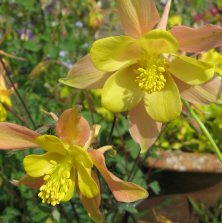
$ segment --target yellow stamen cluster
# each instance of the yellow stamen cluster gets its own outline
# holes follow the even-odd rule
[[[72,184],[72,180],[70,178],[71,164],[70,160],[69,162],[60,163],[58,164],[53,160],[49,161],[52,165],[52,166],[46,174],[44,178],[45,183],[42,187],[41,185],[40,191],[38,195],[42,200],[43,203],[47,203],[52,205],[54,206],[62,201],[70,188]]]
[[[141,67],[136,70],[136,71],[138,74],[138,75],[135,80],[137,84],[138,82],[138,86],[149,93],[160,91],[165,87],[166,78],[165,78],[164,74],[166,70],[167,63],[166,59],[163,58],[159,56],[151,56],[147,58],[145,62],[145,65],[142,69]]]

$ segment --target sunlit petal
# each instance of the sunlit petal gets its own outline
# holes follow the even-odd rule
[[[86,168],[80,164],[81,165],[77,165],[78,182],[78,186],[81,193],[85,196],[89,198],[93,198],[97,196],[99,193],[99,189],[97,184],[93,178],[92,179],[91,173],[91,169]]]
[[[59,80],[62,83],[69,86],[81,89],[91,89],[102,88],[102,87],[107,79],[111,74],[106,72],[101,71],[97,70],[91,60],[89,55],[88,55],[84,57],[81,60],[73,66],[69,72],[67,77]]]
[[[183,51],[190,52],[195,52],[206,51],[208,50],[222,45],[222,27],[214,25],[207,25],[200,28],[192,28],[184,26],[175,26],[171,31],[171,32],[177,39],[180,45],[180,47]]]
[[[120,0],[118,2],[119,8],[119,12],[124,30],[126,34],[136,38],[140,37],[143,34],[149,31],[156,25],[159,20],[159,14],[155,5],[155,1],[151,0]]]
[[[126,36],[116,36],[114,37],[109,37],[101,39],[98,40],[94,42],[90,51],[90,56],[96,68],[102,71],[109,72],[115,71],[128,64],[133,60],[137,59],[139,57],[140,53],[140,48],[137,42],[137,41],[130,37]]]
[[[16,150],[28,148],[34,148],[39,146],[37,142],[36,141],[36,137],[40,136],[39,135],[38,133],[33,131],[33,130],[27,128],[16,124],[6,123],[8,122],[3,122],[1,123],[0,124],[0,149],[7,150],[9,149]]]
[[[76,108],[67,109],[67,110],[63,112],[58,121],[58,123],[56,127],[57,134],[64,140],[68,143],[70,144],[75,143],[81,146],[85,144],[88,139],[90,135],[90,127],[88,123],[84,117],[80,114],[80,110],[77,106]]]
[[[84,207],[87,211],[89,215],[95,222],[102,223],[104,219],[104,217],[99,208],[101,199],[101,194],[99,193],[96,197],[92,198],[88,198],[85,196],[79,191],[79,196],[82,203]],[[92,171],[92,176],[99,188],[99,180],[95,172],[96,171]],[[100,188],[99,189],[100,191]]]
[[[126,111],[131,109],[137,104],[138,104],[141,99],[143,95],[143,93],[141,89],[135,81],[137,75],[135,71],[134,73],[134,68],[135,67],[132,66],[125,68],[118,71],[112,76],[108,79],[103,89],[102,94],[102,105],[107,109],[113,112],[121,112]]]
[[[179,79],[191,85],[199,85],[204,83],[213,78],[215,69],[213,65],[202,61],[197,60],[197,59],[185,56],[175,56],[175,59],[173,59],[169,66],[168,71],[169,71]]]
[[[179,48],[179,46],[178,42],[174,36],[168,31],[162,30],[153,30],[147,33],[139,39],[140,41],[141,47],[147,51],[148,53],[153,54],[173,53],[177,52]]]
[[[83,165],[87,168],[92,168],[93,166],[93,162],[88,152],[83,148],[82,148],[74,145],[69,148],[72,154],[75,158],[77,160],[81,163],[83,163]]]
[[[33,177],[40,177],[46,174],[49,169],[53,167],[53,165],[50,161],[52,160],[58,162],[63,158],[60,154],[56,153],[45,153],[47,154],[39,155],[29,155],[24,158],[24,167],[26,171],[28,174],[29,175]]]
[[[216,102],[222,104],[222,81],[217,77],[214,78],[203,85],[195,86],[191,86],[177,79],[176,82],[179,89],[181,93],[181,96],[185,98],[188,101],[195,104],[208,104],[214,102]]]
[[[117,177],[108,170],[106,166],[105,159],[103,153],[98,150],[90,150],[90,153],[94,161],[94,163],[96,167],[100,172],[108,184],[110,189],[112,192],[116,200],[120,202],[133,202],[142,199],[146,198],[148,195],[147,191],[143,188],[138,185],[135,184],[130,182],[123,181]]]
[[[57,137],[52,135],[42,135],[37,138],[37,143],[38,141],[39,147],[40,147],[45,150],[49,152],[53,152],[58,153],[62,155],[65,155],[67,153],[65,145],[63,141]]]
[[[149,115],[155,120],[161,122],[168,122],[173,120],[179,117],[181,113],[182,109],[182,105],[178,88],[172,78],[168,75],[166,75],[166,83],[164,89],[158,92],[154,92],[150,94],[149,93],[145,93],[144,100],[145,108]]]
[[[162,124],[153,120],[148,114],[145,109],[143,102],[140,102],[137,106],[130,111],[129,112],[130,127],[129,130],[132,137],[136,142],[140,144],[141,150],[142,153],[147,151],[150,147],[155,141],[159,135],[160,134],[161,126]]]

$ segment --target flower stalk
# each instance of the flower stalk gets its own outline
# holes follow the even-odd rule
[[[192,108],[188,102],[184,99],[182,99],[184,105],[188,111],[198,124],[205,135],[209,141],[217,155],[221,163],[222,161],[222,155],[220,150],[216,144],[214,140],[208,130],[204,124],[200,119],[198,115],[196,113]]]

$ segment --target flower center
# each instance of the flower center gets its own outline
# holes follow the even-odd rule
[[[62,201],[70,188],[72,184],[72,180],[70,178],[70,173],[72,166],[71,160],[67,161],[57,164],[57,162],[53,160],[49,161],[52,165],[53,166],[49,169],[44,177],[45,184],[41,186],[40,191],[38,195],[42,200],[43,203],[47,203],[52,205],[54,206]]]
[[[157,55],[151,55],[153,56],[149,56],[145,61],[145,65],[136,69],[136,72],[138,75],[135,80],[138,85],[141,89],[145,90],[149,93],[160,91],[165,87],[166,78],[165,78],[164,74],[168,65],[168,63],[165,58],[163,58]]]

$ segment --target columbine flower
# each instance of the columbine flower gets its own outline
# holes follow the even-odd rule
[[[222,76],[222,54],[213,49],[209,51],[204,53],[201,57],[201,60],[206,62],[213,63],[211,64],[215,65],[215,72],[216,72],[220,75]]]
[[[48,203],[54,206],[60,202],[70,200],[73,196],[74,190],[76,189],[84,206],[93,220],[97,222],[102,222],[103,217],[99,210],[100,202],[100,190],[99,181],[96,173],[93,169],[93,165],[99,170],[108,184],[114,196],[118,201],[125,202],[132,202],[147,197],[147,193],[145,189],[133,183],[123,181],[111,173],[107,168],[105,163],[104,152],[112,148],[109,145],[96,150],[87,150],[89,147],[94,137],[98,132],[98,126],[94,126],[94,128],[91,132],[88,122],[80,115],[79,110],[77,108],[66,110],[58,120],[56,130],[58,137],[50,135],[39,135],[38,133],[26,128],[15,124],[5,123],[0,123],[0,149],[9,149],[18,150],[26,148],[42,148],[47,152],[41,155],[29,155],[24,158],[24,167],[28,175],[21,180],[20,184],[25,184],[32,187],[40,187],[39,197],[42,199],[43,203]]]
[[[5,106],[11,107],[12,105],[10,97],[11,93],[12,95],[12,90],[7,88],[5,82],[3,75],[0,75],[0,121],[5,121],[8,115],[8,111],[6,110]],[[0,66],[0,71],[4,72],[3,71],[2,68]]]
[[[169,18],[169,26],[172,27],[177,25],[181,25],[182,23],[182,17],[179,15],[175,15],[170,17]]]
[[[94,29],[99,29],[102,25],[104,21],[104,13],[102,9],[101,8],[101,2],[97,2],[93,0],[91,2],[91,4],[89,18],[89,26],[93,28]]]
[[[106,108],[113,112],[118,112],[129,111],[129,115],[131,124],[130,131],[133,138],[141,145],[142,151],[145,151],[154,141],[158,135],[161,124],[157,122],[167,122],[178,118],[182,110],[182,106],[180,94],[185,92],[184,86],[187,86],[192,91],[194,86],[200,86],[206,83],[214,77],[214,66],[206,62],[199,61],[194,58],[183,55],[180,55],[180,50],[191,52],[197,52],[211,48],[222,44],[222,28],[215,26],[207,26],[196,30],[182,26],[175,26],[173,30],[169,31],[165,31],[171,1],[168,1],[161,20],[153,0],[146,1],[142,0],[119,0],[119,10],[124,30],[127,36],[117,36],[105,38],[95,41],[91,49],[90,54],[83,58],[72,68],[67,77],[60,81],[65,84],[82,89],[103,88],[102,95],[102,105]],[[157,30],[150,30],[158,23]],[[183,96],[188,100],[190,98]]]

